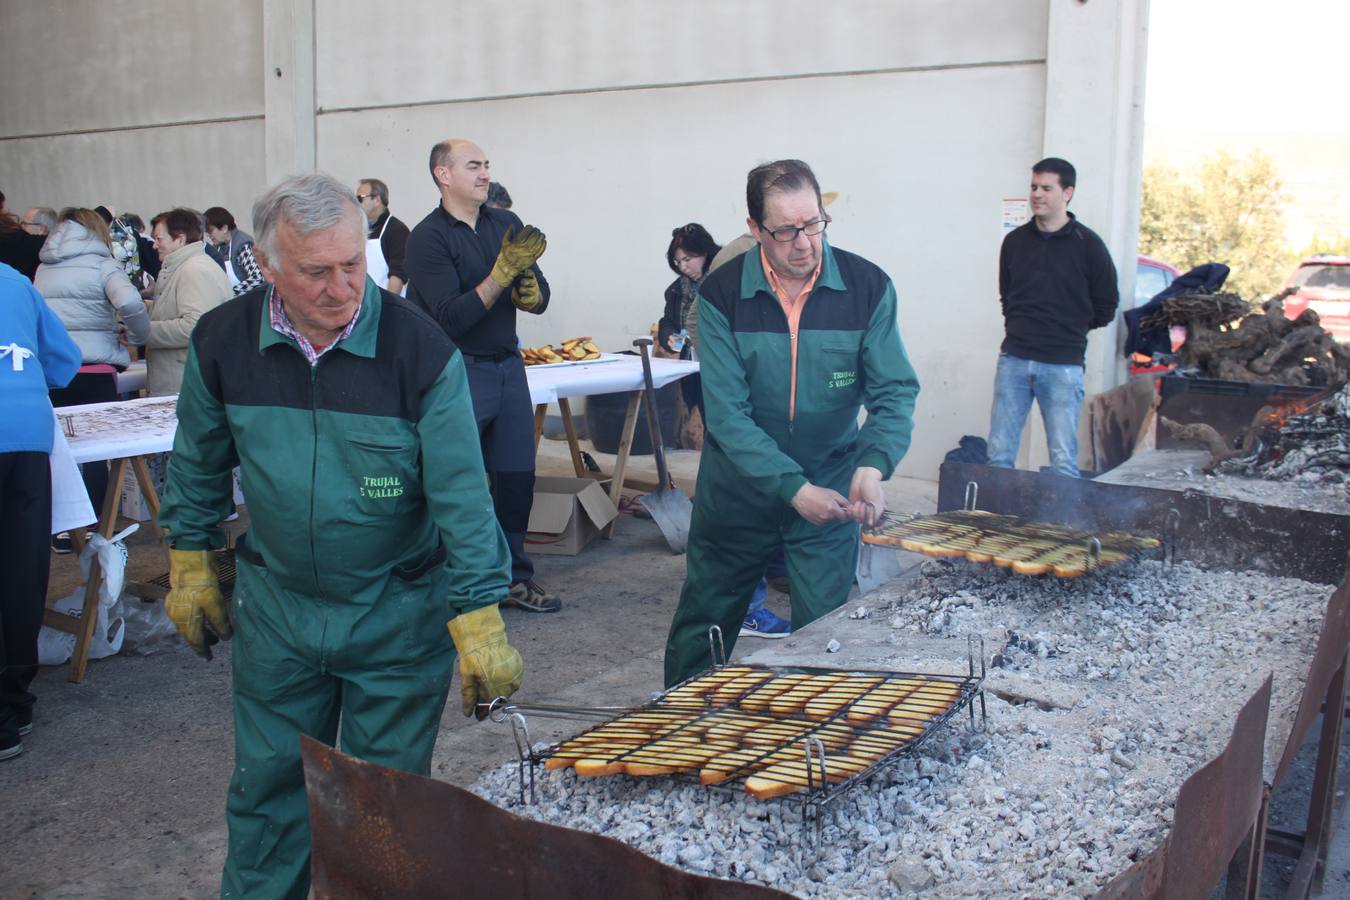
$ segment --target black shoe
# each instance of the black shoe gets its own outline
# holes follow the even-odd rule
[[[53,536],[51,540],[51,546],[52,552],[61,555],[69,554],[73,552],[73,544],[68,531],[63,531]]]
[[[0,761],[11,759],[20,755],[23,751],[23,746],[21,741],[17,736],[10,741],[6,742],[0,742]]]
[[[516,607],[530,612],[545,613],[558,612],[561,608],[561,602],[557,597],[548,593],[540,586],[532,580],[526,580],[512,584],[503,605]]]
[[[18,722],[18,733],[20,737],[25,736],[31,733],[33,729],[33,714],[31,709],[18,713],[16,717]]]

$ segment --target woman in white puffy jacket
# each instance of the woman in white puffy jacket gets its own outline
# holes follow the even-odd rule
[[[83,365],[108,364],[123,370],[130,362],[127,347],[119,341],[119,323],[125,323],[130,343],[143,344],[149,332],[149,315],[139,293],[112,255],[108,227],[94,211],[82,208],[68,208],[61,213],[59,224],[43,246],[34,285],[60,319],[81,351]]]
[[[80,350],[82,366],[105,364],[121,370],[131,363],[127,347],[119,340],[120,324],[125,324],[128,342],[143,345],[150,330],[149,315],[141,296],[111,252],[109,229],[98,214],[87,208],[67,208],[39,254],[40,263],[34,278],[34,287],[42,294]],[[51,390],[51,403],[57,407],[117,400],[116,377],[111,371],[80,371],[66,388]],[[84,464],[82,468],[86,488],[94,508],[101,510],[108,479],[106,462]],[[65,551],[65,543],[57,551]]]

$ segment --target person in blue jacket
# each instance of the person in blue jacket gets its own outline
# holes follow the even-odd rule
[[[67,386],[81,365],[81,351],[29,280],[9,265],[0,264],[0,418],[7,424],[0,432],[0,569],[4,574],[0,579],[0,761],[22,754],[22,736],[32,730],[34,696],[28,689],[37,671],[37,643],[48,587],[51,510],[50,454],[53,446],[54,420],[48,390]]]

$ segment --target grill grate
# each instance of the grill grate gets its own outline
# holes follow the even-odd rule
[[[887,513],[877,527],[863,534],[863,541],[872,544],[893,546],[935,557],[965,558],[973,562],[990,563],[1028,575],[1052,574],[1064,578],[1080,576],[1091,570],[1139,558],[1161,548],[1160,540],[1117,531],[1097,532],[1030,520],[1020,516],[990,513],[982,510],[966,509],[907,519]]]
[[[659,695],[643,707],[625,711],[537,754],[531,753],[528,761],[550,769],[573,768],[579,776],[671,776],[722,789],[742,790],[761,800],[800,794],[803,800],[821,805],[920,745],[963,709],[969,710],[971,727],[983,727],[983,702],[980,726],[976,725],[973,700],[979,693],[985,672],[975,673],[972,650],[969,676],[870,671],[838,671],[814,668],[737,665],[710,669]]]

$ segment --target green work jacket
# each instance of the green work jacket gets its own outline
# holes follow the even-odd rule
[[[823,469],[851,455],[855,466],[873,466],[889,478],[910,444],[918,382],[897,330],[897,297],[890,279],[876,264],[823,242],[821,275],[802,306],[797,335],[790,334],[788,318],[767,280],[758,250],[743,253],[708,276],[701,288],[699,302],[700,362],[709,436],[757,492],[772,494],[789,503],[801,486]],[[793,341],[797,345],[795,414],[792,405]],[[868,411],[861,430],[857,423],[860,407]]]
[[[238,465],[252,526],[245,543],[283,588],[334,602],[374,603],[394,576],[411,580],[437,564],[447,570],[447,617],[500,601],[509,585],[509,551],[493,511],[461,354],[431,319],[367,279],[361,310],[352,332],[311,365],[294,341],[271,327],[268,286],[230,301],[202,316],[193,332],[177,409],[179,420],[160,519],[171,547],[202,550],[222,545],[219,524],[232,509],[231,469]]]

